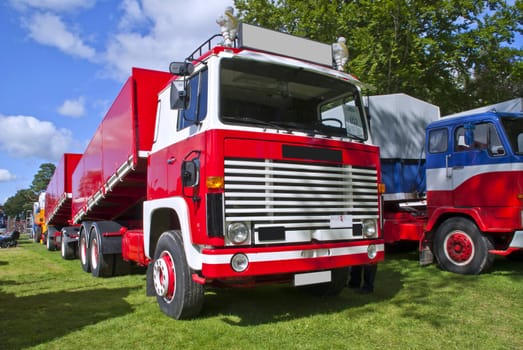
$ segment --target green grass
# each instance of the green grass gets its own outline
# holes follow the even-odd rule
[[[497,259],[491,273],[478,276],[462,276],[441,271],[434,265],[422,268],[418,266],[416,252],[388,254],[386,261],[379,266],[375,294],[360,296],[347,288],[338,298],[319,298],[308,296],[289,286],[269,286],[252,289],[218,289],[207,291],[203,313],[197,320],[175,321],[160,313],[155,298],[145,297],[145,276],[139,274],[98,280],[82,271],[78,260],[66,261],[61,259],[59,252],[48,252],[44,247],[22,239],[17,248],[0,249],[0,349],[237,349],[516,349],[523,349],[523,263]]]

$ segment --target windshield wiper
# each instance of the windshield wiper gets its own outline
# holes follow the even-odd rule
[[[288,129],[286,126],[282,125],[281,124],[263,120],[250,117],[240,117],[239,120],[244,121],[246,121],[255,124],[266,126],[271,128],[280,130],[284,130],[289,133],[292,133],[292,130]]]

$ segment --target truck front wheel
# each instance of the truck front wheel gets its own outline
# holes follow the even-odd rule
[[[185,319],[192,318],[198,315],[203,305],[204,291],[203,285],[196,283],[192,280],[191,271],[187,262],[180,231],[167,231],[161,235],[156,248],[154,256],[153,275],[153,282],[158,304],[161,310],[167,315],[175,319]]]
[[[494,248],[492,242],[480,232],[475,223],[465,218],[457,217],[446,220],[437,230],[434,242],[434,252],[440,267],[445,270],[456,273],[463,274],[479,274],[489,269],[493,265],[494,256],[489,254],[489,250]]]

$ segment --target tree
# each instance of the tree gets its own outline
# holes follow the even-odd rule
[[[374,88],[371,94],[406,93],[440,106],[443,115],[520,96],[523,88],[523,48],[513,47],[516,33],[523,34],[523,0],[516,0],[512,5],[496,0],[477,1],[473,0],[439,0],[428,2],[424,0],[383,0],[378,2],[374,0],[336,0],[330,1],[314,0],[305,2],[297,0],[236,0],[235,5],[243,21],[332,44],[340,36],[346,37],[350,53],[349,71]]]
[[[4,210],[6,215],[10,216],[14,216],[21,215],[28,210],[32,210],[33,204],[36,200],[34,192],[28,189],[24,189],[22,190],[18,190],[15,195],[8,198],[4,204]]]
[[[37,173],[34,177],[31,185],[29,189],[24,189],[17,191],[15,195],[8,198],[4,204],[5,213],[10,216],[22,215],[26,210],[32,210],[34,201],[35,203],[38,199],[38,195],[43,191],[45,191],[56,168],[54,164],[50,163],[45,163],[40,165],[39,171]]]
[[[37,195],[41,192],[46,190],[47,186],[49,183],[51,178],[54,173],[56,166],[51,163],[45,163],[41,164],[39,170],[35,176],[29,189]]]

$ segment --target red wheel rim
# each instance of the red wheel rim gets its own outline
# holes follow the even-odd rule
[[[165,251],[161,253],[159,258],[155,261],[153,269],[153,279],[154,285],[157,295],[162,297],[168,302],[172,301],[174,296],[176,284],[176,276],[175,272],[174,263],[172,257],[168,252]]]
[[[445,240],[445,250],[447,257],[457,264],[462,265],[467,264],[473,258],[475,249],[474,250],[474,245],[469,235],[462,231],[454,231],[448,235]]]
[[[98,253],[99,255],[97,239],[96,238],[92,240],[91,245],[91,264],[93,269],[96,269],[98,264]]]
[[[86,264],[87,258],[87,247],[85,239],[85,235],[84,237],[83,235],[80,243],[81,247],[81,259],[83,264]]]

